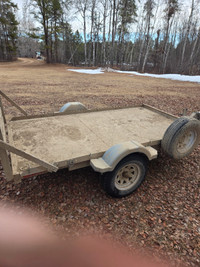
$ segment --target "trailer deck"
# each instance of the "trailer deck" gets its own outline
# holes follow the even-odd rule
[[[159,144],[166,130],[176,117],[165,113],[144,105],[144,106],[119,109],[96,111],[91,111],[75,114],[58,114],[54,116],[45,116],[33,118],[16,119],[7,123],[9,138],[9,143],[13,146],[45,161],[52,163],[61,168],[77,169],[83,167],[88,166],[91,159],[101,157],[108,149],[117,144],[133,140],[145,146],[154,146]],[[11,163],[14,176],[20,174],[23,176],[44,171],[44,169],[34,163],[16,155],[11,152]]]
[[[7,182],[11,182],[20,183],[21,179],[33,176],[48,172],[56,172],[60,169],[76,170],[90,165],[94,170],[102,175],[102,186],[106,193],[113,197],[123,197],[127,196],[136,190],[141,185],[145,178],[148,170],[148,162],[157,158],[158,154],[157,146],[161,144],[161,148],[166,154],[175,159],[181,159],[191,154],[198,145],[200,141],[200,119],[199,112],[195,112],[188,116],[177,117],[157,109],[148,105],[144,105],[134,107],[100,110],[88,110],[82,103],[76,102],[69,102],[62,107],[59,112],[47,114],[31,116],[0,90],[0,95],[18,109],[24,115],[20,117],[15,117],[7,122],[0,96],[0,158]]]

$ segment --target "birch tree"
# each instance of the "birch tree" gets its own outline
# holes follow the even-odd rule
[[[165,10],[164,11],[166,14],[164,20],[165,18],[166,28],[164,40],[163,59],[162,72],[165,73],[167,62],[171,45],[170,40],[171,31],[174,21],[175,16],[177,11],[178,11],[179,7],[178,0],[167,0],[166,6],[167,5]]]
[[[200,27],[199,27],[196,38],[193,43],[192,48],[191,55],[190,56],[189,65],[192,66],[193,64],[195,52],[197,49],[198,41],[200,44],[199,39],[200,41]]]
[[[138,27],[137,27],[139,38],[138,37],[138,42],[140,45],[138,59],[137,64],[137,68],[138,72],[140,69],[142,54],[144,49],[145,41],[146,25],[145,13],[144,9],[146,8],[144,7],[141,14],[140,15],[141,18],[143,18],[138,21]]]
[[[31,56],[33,52],[38,47],[33,44],[39,44],[46,55],[47,62],[59,62],[76,65],[77,64],[106,65],[126,67],[128,69],[138,70],[144,72],[148,65],[148,71],[162,73],[171,72],[200,73],[200,33],[199,10],[198,0],[189,0],[190,10],[186,11],[185,2],[176,0],[146,0],[142,1],[136,0],[48,0],[24,0],[24,18],[20,25],[20,31],[18,44],[21,55]],[[9,54],[9,50],[12,45],[11,39],[8,35],[8,31],[12,28],[8,24],[4,25],[6,20],[13,18],[8,16],[6,12],[2,10],[3,3],[11,3],[11,0],[0,0],[1,5],[0,8],[1,13],[0,20],[0,58],[8,58]],[[33,3],[34,7],[34,19],[29,10],[28,2]],[[72,28],[69,17],[73,16],[73,13],[78,14]],[[38,32],[34,25],[36,20],[41,25]],[[40,42],[33,42],[34,35],[40,39]],[[79,18],[83,26],[79,28],[77,22]],[[69,5],[73,1],[73,8]],[[140,15],[136,17],[136,10]],[[15,8],[11,7],[13,14]],[[17,26],[15,23],[15,30]]]
[[[195,3],[194,0],[192,0],[191,3],[191,10],[188,21],[185,35],[184,37],[183,46],[181,58],[181,62],[180,67],[181,72],[183,72],[183,66],[185,54],[186,47],[188,39],[188,38],[190,31],[192,23],[193,16],[194,12],[195,5],[193,4]]]
[[[119,3],[119,16],[120,20],[119,29],[119,37],[121,41],[121,48],[120,55],[121,53],[120,60],[120,64],[122,65],[124,60],[125,46],[125,35],[128,33],[129,29],[128,29],[131,24],[135,21],[136,13],[137,8],[136,7],[135,0],[121,0]]]
[[[32,19],[31,12],[31,7],[30,0],[24,0],[22,8],[22,18],[19,23],[18,30],[18,36],[17,47],[18,55],[22,57],[35,57],[36,53],[36,51],[40,51],[40,44],[38,41],[37,30],[38,30],[35,25],[35,21]]]
[[[83,28],[84,42],[84,46],[85,62],[85,66],[87,63],[87,23],[86,21],[87,17],[87,13],[89,6],[89,0],[76,0],[75,3],[75,8],[76,8],[78,12],[81,16],[83,20]]]
[[[110,55],[110,63],[112,67],[114,64],[115,47],[116,30],[117,30],[118,19],[119,3],[120,3],[119,0],[113,0],[112,5],[112,40]]]
[[[96,14],[96,10],[97,0],[91,0],[90,7],[90,12],[91,24],[90,37],[89,54],[88,58],[89,60],[89,65],[91,65],[91,54],[93,57],[93,67],[95,64],[95,26]]]
[[[105,67],[106,61],[106,24],[108,15],[108,11],[109,3],[107,0],[101,0],[101,4],[103,8],[103,35],[102,50],[102,55],[103,59],[102,62]],[[109,36],[108,39],[109,41]]]
[[[153,12],[155,6],[155,2],[152,0],[147,0],[144,6],[145,15],[146,19],[146,49],[143,63],[142,68],[142,72],[144,72],[147,61],[148,56],[150,47],[151,45],[151,37],[152,39],[151,32],[151,26],[152,28],[152,33],[154,30],[154,25],[151,25],[151,21],[153,17],[154,17]]]

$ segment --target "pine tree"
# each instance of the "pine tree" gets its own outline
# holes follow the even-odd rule
[[[17,7],[11,0],[0,0],[0,60],[6,60],[4,61],[13,60],[16,58],[17,45],[18,29],[18,22],[16,21],[15,14]]]
[[[43,28],[44,35],[43,36],[44,41],[45,45],[46,55],[46,59],[47,63],[50,63],[55,57],[55,61],[59,60],[58,59],[58,39],[59,25],[60,19],[62,15],[62,11],[61,4],[60,0],[33,0],[34,4],[33,4],[36,9],[33,13],[35,18],[40,22]]]
[[[35,19],[36,19],[42,24],[44,35],[43,37],[45,45],[46,55],[46,62],[49,63],[50,63],[51,59],[50,58],[50,21],[50,5],[48,0],[34,0],[33,3],[34,8],[37,9],[33,12]]]
[[[121,54],[120,63],[122,64],[124,60],[125,48],[125,36],[128,32],[129,30],[129,26],[135,21],[137,6],[136,8],[135,0],[121,0],[119,4],[119,16],[120,24],[118,29],[119,33],[119,37],[121,44]]]
[[[53,29],[52,29],[51,33],[54,37],[54,52],[55,62],[58,62],[58,37],[60,30],[60,20],[62,15],[62,11],[61,4],[59,0],[52,0],[50,1],[49,2],[50,6],[50,10],[51,24]]]

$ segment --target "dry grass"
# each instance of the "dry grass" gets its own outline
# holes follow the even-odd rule
[[[165,101],[175,101],[175,99],[185,99],[187,103],[188,96],[193,103],[195,104],[200,93],[198,84],[181,82],[164,79],[157,79],[145,77],[133,76],[127,74],[111,73],[106,73],[103,75],[89,75],[76,73],[68,71],[66,65],[46,65],[33,59],[21,59],[15,63],[6,63],[0,64],[0,88],[11,97],[19,102],[23,108],[31,112],[56,111],[65,103],[71,101],[80,101],[90,108],[95,108],[134,104],[136,102],[145,102],[150,104],[154,104],[161,107]],[[161,101],[158,103],[153,100],[158,97]],[[180,111],[188,105],[183,103]],[[167,111],[172,111],[168,104]],[[199,107],[197,103],[193,108]]]

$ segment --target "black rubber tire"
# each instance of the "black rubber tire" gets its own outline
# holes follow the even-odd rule
[[[111,172],[107,172],[102,178],[102,182],[103,188],[106,192],[108,194],[113,197],[117,198],[121,198],[129,195],[138,189],[139,186],[141,185],[145,178],[148,167],[148,163],[149,163],[148,159],[144,156],[136,154],[131,154],[133,155],[128,156],[119,162],[115,169]],[[134,186],[127,190],[119,190],[115,185],[115,178],[118,171],[120,169],[124,166],[131,163],[137,164],[137,165],[140,169],[140,175],[139,179],[135,185],[134,183]]]
[[[181,159],[187,156],[192,153],[192,151],[196,148],[199,143],[200,139],[200,123],[198,120],[189,118],[190,117],[181,117],[173,122],[169,127],[165,133],[161,143],[162,148],[164,152],[170,156],[175,159]],[[195,133],[196,138],[193,143],[186,151],[182,152],[178,151],[178,145],[183,136],[187,134],[187,132],[191,132],[191,131]]]
[[[182,117],[177,119],[168,127],[168,128],[165,133],[161,143],[162,148],[164,152],[168,154],[169,148],[170,148],[170,144],[173,138],[177,131],[187,123],[189,122],[189,118],[187,117]]]

